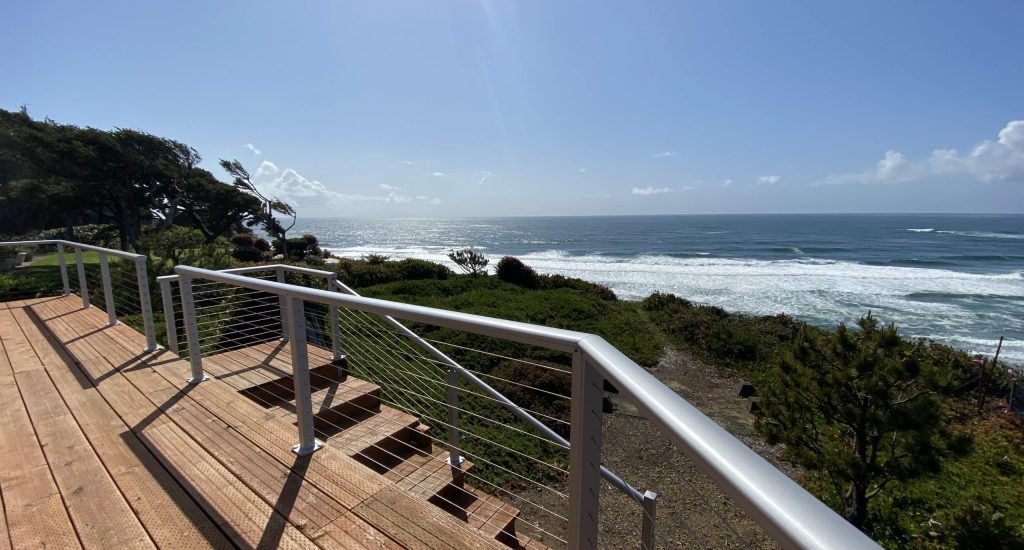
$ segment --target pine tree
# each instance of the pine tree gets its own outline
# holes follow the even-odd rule
[[[865,528],[868,515],[868,503],[893,481],[904,480],[937,470],[942,453],[940,409],[933,390],[938,377],[924,346],[902,340],[893,324],[883,327],[869,314],[857,321],[861,331],[851,330],[841,323],[836,331],[827,333],[805,326],[799,327],[792,348],[780,363],[776,377],[763,394],[757,427],[773,443],[784,443],[791,458],[803,466],[826,474],[841,506],[841,514],[856,527]]]

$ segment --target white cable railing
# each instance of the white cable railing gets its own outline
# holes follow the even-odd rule
[[[63,240],[34,240],[28,241],[0,242],[0,247],[55,246],[61,278],[62,296],[72,294],[66,255],[68,247],[73,251],[76,270],[78,293],[82,300],[83,308],[90,308],[94,302],[106,310],[109,325],[117,324],[120,315],[140,315],[147,342],[146,352],[157,348],[149,286],[146,256],[118,250]],[[99,274],[88,268],[83,257],[84,252],[95,252],[98,258]],[[126,266],[118,265],[112,270],[110,258],[123,260]],[[100,292],[90,295],[90,288],[98,288]]]
[[[564,374],[571,378],[569,395],[563,398],[569,405],[568,460],[564,469],[557,463],[535,464],[536,468],[560,469],[565,476],[565,542],[569,548],[596,548],[598,543],[598,507],[602,469],[602,404],[604,380],[610,382],[643,416],[651,422],[735,503],[781,546],[795,548],[877,548],[867,537],[746,446],[598,336],[468,314],[372,299],[334,291],[286,284],[284,275],[267,280],[179,265],[176,269],[193,383],[204,380],[203,350],[197,318],[197,301],[212,316],[217,306],[203,306],[203,300],[221,288],[247,290],[250,294],[231,295],[231,300],[263,300],[259,295],[276,297],[279,304],[277,331],[271,330],[274,315],[265,312],[252,321],[252,329],[263,331],[262,338],[287,338],[290,342],[291,361],[299,442],[293,449],[302,455],[318,448],[311,397],[311,379],[307,339],[308,333],[328,342],[337,351],[350,343],[360,348],[359,355],[371,358],[379,373],[398,388],[388,396],[390,406],[448,411],[427,415],[433,423],[451,430],[460,415],[477,413],[437,393],[441,390],[467,395],[466,390],[480,390],[481,385],[461,385],[435,375],[441,365],[465,381],[470,376],[482,383],[480,377],[461,366],[421,337],[404,333],[410,329],[397,320],[445,328],[570,355]],[[421,345],[417,338],[438,352],[422,354],[388,342],[383,333],[400,335]],[[465,441],[450,437],[436,442],[449,449],[449,459],[454,467],[465,453]],[[306,311],[329,310],[326,326],[310,323]],[[641,499],[645,517],[654,518],[654,495],[648,492]],[[653,547],[653,523],[642,528],[642,547]],[[365,314],[393,320],[371,327],[362,321]],[[491,395],[484,392],[472,399],[508,400],[503,394]],[[170,302],[170,289],[162,281],[165,309]],[[529,472],[508,472],[530,480]],[[532,414],[528,416],[544,427],[551,428]],[[308,276],[327,273],[309,270]],[[526,453],[524,460],[538,459]],[[469,454],[473,460],[489,460]],[[543,434],[546,430],[528,423]],[[372,340],[366,331],[376,332]]]
[[[465,368],[414,332],[394,319],[328,305],[322,330],[307,311],[305,320],[308,342],[333,350],[334,360],[341,358],[342,341],[348,349],[348,359],[361,376],[381,385],[390,399],[388,405],[409,413],[447,432],[447,440],[433,442],[449,451],[447,461],[453,479],[461,481],[467,475],[461,468],[467,453],[463,449],[462,437],[469,437],[470,454],[478,466],[503,469],[478,449],[486,444],[502,452],[515,454],[549,468],[551,464],[522,450],[503,445],[476,433],[462,421],[467,416],[470,425],[486,424],[488,428],[512,431],[564,450],[569,448],[569,442],[543,422],[567,422],[522,407],[480,378],[543,392],[525,384]],[[195,307],[201,356],[253,344],[252,336],[265,341],[287,340],[287,324],[276,327],[282,318],[265,307],[262,315],[254,315],[252,309],[267,302],[267,294],[250,290],[241,295],[236,287],[229,293],[210,289],[215,283],[192,282],[192,299],[202,301],[220,292],[223,304],[233,311],[231,322],[238,325],[242,310],[246,319],[238,329],[226,328],[222,319],[211,319],[211,312],[221,306]],[[315,281],[322,281],[322,288],[338,290],[358,297],[356,292],[338,281],[335,273],[287,265],[266,265],[231,269],[220,271],[281,281],[291,278],[306,286]],[[170,349],[179,352],[177,319],[178,315],[172,287],[179,277],[168,275],[157,279],[161,287]],[[602,475],[612,485],[649,510],[655,493],[641,493],[606,468],[602,468]],[[509,493],[489,480],[470,474],[476,484],[487,485],[488,492],[499,493],[523,502],[522,496]],[[501,421],[481,411],[502,408],[513,416]],[[654,534],[654,514],[644,515],[644,533]],[[460,393],[470,401],[460,407]],[[504,478],[518,474],[505,468]],[[520,476],[518,480],[533,483],[537,481]],[[428,410],[442,413],[432,417]],[[308,303],[307,310],[316,306]]]

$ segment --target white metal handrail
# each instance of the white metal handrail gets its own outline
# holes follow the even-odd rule
[[[302,274],[325,278],[327,289],[332,288],[337,281],[337,274],[332,272],[283,264],[248,266],[218,270],[223,273],[242,274],[261,273],[271,271],[275,273],[278,282],[284,282],[286,272]],[[180,355],[180,349],[177,333],[177,323],[173,305],[173,291],[170,285],[179,280],[179,275],[173,274],[155,278],[160,286],[168,347],[173,352]],[[336,308],[331,306],[330,314],[331,320],[332,351],[334,360],[338,360],[342,357],[341,352],[339,331]],[[281,339],[287,341],[289,337],[288,330],[286,304],[285,298],[280,298],[281,320]]]
[[[303,344],[295,330],[305,330],[301,318],[304,301],[308,301],[433,325],[573,353],[571,404],[568,539],[570,548],[596,548],[601,446],[601,402],[606,378],[673,442],[776,542],[786,548],[878,548],[874,542],[820,501],[599,336],[577,332],[475,315],[343,294],[180,265],[174,269],[178,275],[185,314],[193,381],[203,380],[202,362],[191,303],[191,280],[195,278],[271,293],[287,300],[289,317],[294,339],[292,349],[297,398],[303,382],[308,396],[308,364]],[[311,404],[304,398],[296,403],[300,436],[297,452],[313,452],[317,443],[313,435]]]
[[[64,240],[54,239],[48,240],[14,241],[0,242],[0,247],[52,245],[56,247],[62,283],[62,294],[66,296],[71,294],[70,284],[65,257],[65,247],[71,247],[74,253],[79,290],[84,309],[91,307],[87,277],[82,252],[91,251],[98,254],[104,300],[109,325],[115,325],[118,320],[108,260],[110,256],[131,260],[134,264],[138,288],[139,302],[147,342],[147,346],[144,351],[154,351],[157,347],[148,282],[147,259],[145,255]]]

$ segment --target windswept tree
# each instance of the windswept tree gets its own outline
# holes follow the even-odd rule
[[[486,272],[486,267],[490,261],[484,255],[477,252],[471,247],[467,247],[459,250],[450,250],[447,256],[463,271],[474,277]]]
[[[15,233],[85,224],[109,224],[116,227],[122,248],[138,248],[140,239],[144,234],[160,233],[175,225],[192,225],[201,231],[208,242],[242,228],[245,221],[262,220],[265,210],[258,198],[232,185],[219,182],[210,172],[198,167],[201,157],[195,149],[179,142],[132,129],[102,130],[58,123],[51,120],[34,121],[24,108],[18,112],[0,111],[0,232]]]
[[[284,257],[288,259],[287,238],[287,232],[294,227],[297,219],[297,213],[293,207],[277,197],[268,197],[261,192],[253,182],[250,174],[238,160],[229,161],[221,158],[220,166],[230,175],[234,178],[233,185],[238,189],[260,200],[263,206],[260,215],[256,218],[266,232],[280,240]],[[274,214],[279,214],[286,217],[291,217],[291,222],[286,228]]]
[[[775,377],[762,396],[757,426],[771,443],[785,443],[788,455],[801,465],[827,475],[845,519],[863,529],[868,516],[868,504],[892,482],[909,479],[938,469],[943,447],[939,406],[933,390],[938,384],[938,371],[931,362],[925,346],[902,340],[893,324],[883,327],[869,314],[858,321],[860,331],[852,330],[841,324],[833,334],[818,331],[804,325],[800,326],[791,349],[782,360]]]

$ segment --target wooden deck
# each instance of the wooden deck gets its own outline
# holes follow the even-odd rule
[[[0,550],[25,547],[92,548],[545,548],[515,533],[516,508],[471,487],[453,484],[445,453],[435,450],[415,417],[379,404],[379,387],[341,374],[326,351],[310,346],[318,436],[327,439],[325,448],[307,457],[298,457],[289,450],[297,441],[291,390],[290,351],[285,343],[271,342],[204,359],[210,381],[188,385],[189,365],[169,352],[142,353],[146,338],[125,325],[106,326],[106,314],[94,308],[83,310],[78,296],[0,303]]]

